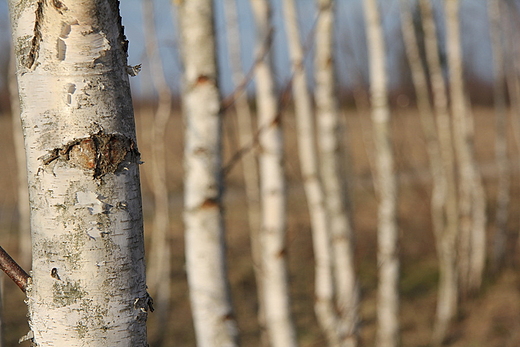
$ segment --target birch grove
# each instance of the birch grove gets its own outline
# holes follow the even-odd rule
[[[191,0],[182,2],[178,6],[178,14],[181,36],[181,54],[184,67],[184,82],[182,100],[183,113],[185,122],[184,176],[184,209],[186,264],[194,322],[198,346],[237,346],[237,329],[232,310],[227,273],[225,255],[224,222],[222,214],[221,137],[220,96],[218,86],[212,0]]]
[[[139,12],[130,0],[8,0],[0,10],[0,269],[12,280],[1,286],[0,345],[91,346],[306,347],[520,345],[519,295],[518,239],[520,120],[520,72],[519,45],[520,1],[402,0],[395,1],[281,0],[171,0],[143,0]],[[4,37],[7,13],[11,18],[12,43]],[[8,68],[9,45],[16,56]],[[141,164],[146,182],[140,187]]]
[[[30,197],[33,256],[31,279],[27,288],[27,300],[31,333],[26,336],[39,346],[82,346],[89,345],[146,346],[146,318],[152,302],[146,291],[141,202],[138,165],[140,160],[136,140],[127,69],[127,42],[124,35],[117,1],[14,1],[9,2],[21,105],[21,113],[25,143]]]

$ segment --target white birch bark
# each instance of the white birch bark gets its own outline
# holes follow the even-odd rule
[[[503,265],[505,258],[507,238],[507,230],[508,210],[510,198],[509,187],[510,187],[509,164],[507,153],[507,117],[505,87],[505,74],[502,32],[501,3],[497,0],[490,0],[488,3],[488,14],[490,29],[490,38],[493,54],[494,82],[494,101],[496,122],[495,143],[495,154],[498,171],[497,205],[495,226],[496,228],[493,243],[493,267],[494,271],[499,270]]]
[[[31,261],[31,246],[30,223],[30,217],[29,194],[27,183],[27,179],[26,160],[20,114],[20,105],[18,91],[18,85],[16,75],[16,66],[14,52],[12,52],[10,60],[9,73],[9,87],[12,122],[15,153],[16,157],[18,190],[17,195],[18,223],[18,240],[19,262],[23,268],[29,268]]]
[[[286,259],[287,248],[286,239],[286,190],[283,163],[283,141],[276,89],[270,53],[258,60],[255,70],[256,92],[259,137],[259,158],[262,224],[260,233],[262,284],[260,292],[263,296],[262,300],[264,305],[266,329],[272,347],[298,346],[296,331],[290,310],[290,289],[288,283],[288,277]],[[268,0],[251,0],[252,7],[257,27],[257,54],[263,52],[266,40],[271,40],[271,10]]]
[[[376,0],[365,0],[364,3],[369,61],[370,84],[373,130],[374,134],[376,171],[379,202],[378,213],[378,258],[379,276],[377,308],[377,345],[381,347],[397,346],[399,342],[399,295],[398,291],[399,273],[397,216],[397,187],[394,169],[394,161],[391,141],[390,126],[390,113],[387,96],[387,75],[385,65],[386,54],[382,28]]]
[[[485,196],[480,175],[477,169],[472,146],[473,136],[472,122],[468,114],[464,89],[462,55],[462,50],[460,37],[459,0],[446,0],[444,4],[446,20],[447,56],[451,102],[451,110],[453,118],[454,145],[457,158],[459,177],[459,206],[460,222],[458,258],[460,288],[464,297],[471,291],[477,290],[480,286],[485,263],[485,235],[486,231]]]
[[[186,255],[186,263],[191,303],[198,346],[237,346],[237,329],[232,310],[225,258],[225,243],[221,196],[222,192],[221,161],[221,123],[220,102],[217,75],[215,38],[213,16],[214,12],[212,0],[190,0],[180,2],[178,6],[178,16],[180,24],[182,59],[184,65],[183,110],[185,125],[185,140],[184,159],[185,173],[184,212]]]
[[[426,58],[430,76],[436,120],[437,131],[443,168],[445,176],[445,188],[444,207],[445,225],[441,235],[436,235],[436,246],[439,259],[439,268],[440,274],[436,315],[432,338],[434,346],[441,345],[446,335],[449,324],[457,311],[458,287],[458,276],[456,266],[456,243],[458,232],[458,217],[457,190],[452,130],[448,104],[448,94],[439,55],[439,50],[437,38],[437,33],[430,0],[420,0],[419,4],[421,13],[424,36]]]
[[[319,12],[316,27],[315,70],[315,99],[321,174],[330,224],[330,234],[331,238],[336,299],[336,307],[338,314],[338,329],[340,346],[357,346],[359,317],[358,319],[359,292],[354,264],[354,239],[351,216],[348,206],[349,195],[346,186],[346,173],[343,166],[345,159],[340,139],[345,135],[341,125],[336,89],[334,46],[334,0],[317,0]]]
[[[127,41],[124,36],[117,1],[13,1],[9,1],[18,76],[30,193],[33,255],[32,280],[27,289],[30,325],[36,346],[147,346],[145,326],[150,299],[146,292],[141,203],[138,166],[139,162],[126,62]]]
[[[334,280],[332,270],[332,259],[333,259],[328,218],[323,187],[320,178],[312,104],[306,80],[306,74],[304,66],[304,52],[300,40],[297,13],[294,0],[283,0],[284,18],[292,70],[293,74],[292,86],[295,109],[298,147],[301,169],[311,223],[315,264],[315,310],[318,321],[330,345],[335,346],[339,344],[339,335],[337,329],[338,325],[334,302]]]
[[[157,338],[160,339],[166,328],[170,302],[171,280],[170,276],[171,266],[171,248],[169,240],[170,225],[169,206],[169,194],[167,182],[167,175],[165,143],[165,133],[167,124],[170,117],[172,100],[171,92],[164,76],[163,63],[159,55],[157,36],[154,19],[154,6],[152,0],[144,0],[142,4],[143,8],[143,13],[146,53],[149,60],[149,69],[153,85],[158,95],[158,104],[154,114],[150,133],[151,151],[151,184],[154,201],[154,209],[153,226],[147,275],[149,288],[156,304],[158,318],[157,323],[159,330]]]

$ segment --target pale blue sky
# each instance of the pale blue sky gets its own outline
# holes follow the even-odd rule
[[[348,87],[354,85],[360,76],[366,81],[367,69],[367,56],[365,47],[363,9],[361,0],[337,0],[337,64],[341,85]],[[486,0],[462,0],[462,30],[466,63],[479,77],[489,80],[492,76],[490,47],[486,13]],[[177,54],[178,43],[170,0],[155,0],[157,25],[162,56],[165,62],[167,79],[176,91],[179,87],[179,60]],[[403,63],[402,47],[399,22],[399,0],[380,0],[381,13],[385,29],[388,55],[388,70],[390,74],[390,86],[396,86],[399,82],[399,65]],[[121,0],[121,8],[123,20],[130,43],[129,63],[133,65],[146,62],[144,53],[141,0]],[[281,0],[272,0],[274,9],[275,42],[274,48],[277,76],[281,85],[290,77],[282,17]],[[238,0],[243,63],[246,70],[251,66],[254,53],[253,46],[255,38],[254,23],[250,11],[248,0]],[[221,70],[221,84],[225,94],[232,90],[228,64],[227,41],[225,37],[224,0],[216,0],[216,24],[219,41],[219,62]],[[297,0],[303,39],[309,38],[316,17],[315,0]],[[4,65],[8,55],[8,25],[6,0],[0,0],[0,64]],[[136,77],[132,78],[133,90],[138,95],[149,92],[150,86],[147,64],[143,64],[143,71]],[[313,57],[308,57],[309,65]],[[436,0],[437,6],[441,2]]]

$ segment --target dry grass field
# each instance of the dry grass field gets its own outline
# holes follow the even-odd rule
[[[400,286],[402,295],[401,318],[402,346],[428,346],[435,309],[438,274],[434,241],[430,225],[430,179],[423,137],[415,109],[396,107],[393,111],[395,149],[400,186],[399,215],[402,274]],[[487,275],[481,293],[463,303],[461,312],[450,333],[449,346],[474,346],[491,347],[520,346],[520,293],[519,258],[514,256],[520,224],[519,152],[511,139],[512,193],[509,225],[510,263],[504,273],[494,277]],[[350,184],[354,209],[357,266],[362,290],[362,346],[374,346],[376,311],[375,291],[377,283],[376,242],[376,213],[377,203],[371,178],[370,162],[366,153],[372,153],[370,127],[367,115],[346,109],[344,113],[348,132],[345,139],[350,163]],[[293,310],[302,347],[326,346],[313,314],[313,255],[306,203],[299,174],[293,118],[289,113],[283,120],[286,133],[287,155],[286,166],[289,183],[288,250]],[[228,231],[227,235],[229,267],[234,303],[243,346],[259,346],[259,330],[256,318],[256,292],[250,250],[245,198],[239,163],[226,178],[225,213]],[[167,142],[168,149],[169,191],[171,198],[171,241],[173,249],[173,271],[172,306],[168,323],[168,331],[162,345],[154,342],[153,337],[157,329],[157,318],[151,314],[149,328],[151,346],[195,346],[184,267],[182,215],[182,120],[177,112],[169,123]],[[16,168],[12,139],[12,128],[10,116],[0,114],[0,154],[2,161],[0,168],[0,244],[16,258],[17,252]],[[491,108],[474,108],[477,156],[484,178],[488,200],[488,228],[491,239],[494,228],[496,169],[494,162],[494,114]],[[17,346],[17,340],[27,332],[26,311],[22,292],[2,274],[5,289],[3,314],[5,346]],[[136,111],[139,146],[142,154],[142,181],[146,230],[151,230],[152,202],[147,161],[153,141],[150,137],[151,111],[142,106]],[[225,123],[225,155],[228,159],[237,149],[233,115],[228,114]]]

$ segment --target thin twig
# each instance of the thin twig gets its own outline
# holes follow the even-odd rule
[[[258,145],[260,134],[270,125],[265,125],[257,129],[257,130],[253,135],[253,137],[250,143],[242,147],[237,151],[233,155],[229,161],[223,166],[222,171],[222,175],[225,177],[243,157],[252,150]],[[282,118],[282,114],[288,104],[290,100],[289,96],[292,88],[292,75],[287,82],[282,90],[281,95],[279,99],[279,103],[278,112],[274,120],[276,122],[280,122]]]
[[[0,269],[4,271],[17,285],[25,294],[27,287],[30,277],[10,256],[0,245]]]
[[[252,80],[257,66],[264,58],[268,53],[272,45],[274,30],[275,29],[271,28],[262,50],[256,58],[254,63],[245,76],[240,84],[235,88],[233,92],[222,100],[221,105],[221,112],[226,111],[244,91]],[[240,148],[222,168],[222,175],[225,177],[243,157],[258,145],[259,137],[260,133],[268,126],[263,126],[257,130],[253,136],[253,138],[249,144]],[[287,106],[290,100],[289,96],[292,89],[293,78],[296,71],[294,70],[283,88],[279,101],[278,113],[274,121],[281,121],[283,112]],[[304,59],[308,56],[312,43],[311,39],[314,38],[315,34],[316,25],[318,17],[315,17],[312,29],[305,40],[306,44],[304,46]],[[302,64],[297,68],[302,69],[304,68],[304,64]]]
[[[234,89],[232,93],[224,98],[221,102],[221,112],[225,111],[234,104],[236,100],[246,89],[249,84],[252,80],[257,67],[269,52],[271,48],[273,40],[274,34],[274,28],[271,28],[266,38],[264,45],[255,60],[253,64],[246,74],[243,78],[240,84]]]

